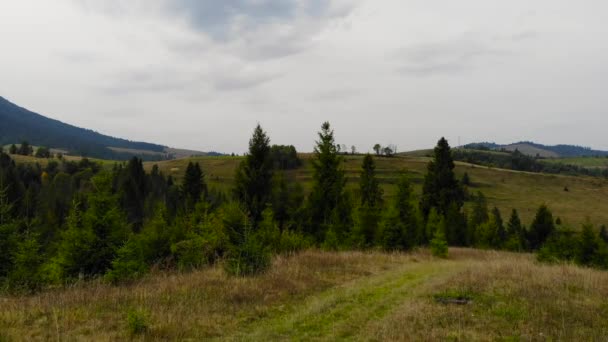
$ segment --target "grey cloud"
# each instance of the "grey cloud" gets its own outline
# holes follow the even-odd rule
[[[425,43],[402,48],[396,55],[401,65],[398,69],[401,73],[419,76],[427,76],[437,74],[456,73],[473,69],[478,59],[482,57],[505,55],[507,51],[480,40],[464,39],[457,39],[452,41],[448,41],[431,43]]]
[[[176,12],[186,16],[194,27],[219,39],[226,39],[227,35],[234,34],[248,30],[260,25],[265,25],[271,22],[292,20],[298,15],[322,17],[330,7],[330,0],[298,1],[294,0],[178,0],[168,2],[167,5]]]

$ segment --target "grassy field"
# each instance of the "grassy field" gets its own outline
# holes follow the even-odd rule
[[[589,168],[601,168],[603,169],[608,168],[608,157],[578,157],[576,158],[551,158],[542,160],[543,162],[550,163],[557,163],[575,165],[582,167]]]
[[[307,251],[291,257],[276,257],[268,273],[254,278],[228,278],[220,265],[186,274],[172,273],[156,273],[133,285],[116,287],[94,282],[77,285],[71,288],[52,290],[33,296],[0,298],[0,340],[112,341],[133,338],[137,340],[241,340],[245,341],[294,340],[360,340],[375,341],[398,340],[449,340],[462,341],[481,340],[529,341],[560,340],[605,340],[608,336],[608,273],[566,265],[552,266],[538,264],[528,255],[451,248],[449,259],[434,259],[424,250],[410,254]],[[128,322],[129,312],[138,312],[143,333],[133,337]],[[450,304],[456,298],[466,300],[466,305]]]
[[[470,194],[481,190],[487,197],[490,205],[498,207],[506,217],[512,209],[517,209],[526,224],[530,223],[539,205],[545,203],[552,209],[555,215],[560,217],[565,224],[578,227],[588,219],[596,225],[608,224],[608,181],[600,178],[542,174],[521,172],[477,166],[457,162],[456,174],[460,178],[466,171],[470,176],[473,184],[469,189]],[[170,175],[179,180],[183,177],[188,161],[200,162],[210,186],[229,192],[232,185],[235,170],[243,157],[215,157],[205,156],[157,162],[147,162],[143,164],[148,171],[156,164],[166,175]],[[429,158],[417,156],[400,156],[393,158],[377,158],[377,171],[387,199],[391,198],[394,192],[394,186],[401,172],[406,172],[414,184],[415,191],[419,194]],[[312,178],[311,155],[302,154],[303,166],[288,173],[290,177],[302,183],[306,190],[310,188]],[[362,156],[346,156],[344,167],[346,171],[350,188],[356,192]],[[44,166],[50,160],[14,155],[12,157],[19,163],[39,163]],[[93,159],[109,169],[117,162]],[[608,158],[579,158],[584,161],[593,160],[604,161]],[[80,157],[65,156],[67,160],[80,160]]]
[[[555,215],[560,217],[564,223],[577,227],[588,218],[597,225],[608,223],[608,181],[598,178],[540,174],[490,168],[461,163],[457,163],[456,172],[459,178],[466,172],[470,175],[473,185],[468,192],[482,191],[488,198],[490,205],[497,206],[506,217],[513,208],[517,209],[526,224],[530,223],[539,205],[545,203],[552,209]],[[207,175],[207,180],[211,186],[225,190],[229,189],[232,183],[235,169],[242,158],[238,157],[199,157],[144,164],[149,171],[155,163],[166,174],[170,174],[177,178],[181,178],[189,161],[199,162]],[[402,156],[394,158],[377,158],[377,172],[388,199],[394,194],[394,185],[402,171],[406,172],[414,183],[416,192],[420,193],[423,179],[429,159],[424,157],[411,157]],[[344,165],[351,188],[356,191],[362,156],[346,156]],[[312,176],[310,155],[303,155],[304,166],[288,173],[296,180],[303,183],[306,189],[310,187]]]

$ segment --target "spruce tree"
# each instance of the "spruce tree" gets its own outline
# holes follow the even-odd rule
[[[505,245],[505,248],[512,251],[521,251],[525,249],[525,231],[518,214],[517,210],[513,209],[508,223],[506,229],[507,237],[507,241]]]
[[[323,240],[328,229],[332,227],[340,242],[345,238],[347,227],[352,223],[350,203],[345,192],[346,179],[342,166],[343,159],[338,155],[333,131],[326,121],[322,126],[321,132],[317,133],[319,137],[314,150],[313,167],[313,182],[311,192],[308,201],[308,209],[310,213],[310,221],[306,230],[319,242]]]
[[[598,263],[597,256],[600,250],[601,244],[596,234],[593,229],[593,225],[588,222],[583,224],[578,243],[575,260],[578,263],[582,265],[593,266],[597,266]]]
[[[184,195],[185,203],[188,211],[191,211],[195,206],[207,193],[207,188],[206,184],[204,180],[204,174],[198,162],[197,163],[189,162],[185,174],[183,184],[182,191]]]
[[[531,225],[528,233],[528,237],[529,247],[533,250],[538,250],[549,237],[555,230],[555,227],[552,213],[551,212],[546,205],[541,205],[537,211],[536,215]]]
[[[469,217],[468,228],[468,241],[471,246],[477,244],[475,240],[478,235],[476,231],[481,225],[489,221],[489,214],[487,201],[485,196],[482,192],[478,192],[478,193],[474,200],[472,211]]]
[[[495,226],[495,232],[493,238],[491,242],[491,246],[498,249],[502,248],[506,240],[507,235],[506,231],[500,210],[496,206],[492,211],[492,218],[494,222]]]
[[[467,245],[468,238],[467,233],[467,224],[466,219],[464,215],[458,207],[456,203],[452,202],[448,209],[446,216],[444,229],[446,233],[446,237],[449,245],[462,246]]]
[[[144,214],[144,202],[147,196],[148,191],[146,184],[146,174],[144,170],[142,160],[136,157],[133,157],[122,171],[119,177],[119,192],[123,208],[126,212],[129,223],[131,223],[136,231],[140,230],[143,224]]]
[[[361,205],[363,207],[376,208],[381,205],[383,191],[376,176],[376,167],[373,158],[370,154],[367,154],[363,160],[360,179]]]
[[[455,203],[459,209],[462,207],[464,199],[464,193],[460,183],[456,180],[454,172],[455,167],[450,146],[445,138],[441,138],[434,150],[433,160],[428,165],[423,187],[423,191],[420,206],[425,218],[429,215],[431,208],[436,207],[440,215],[445,215],[447,212],[451,203]]]
[[[270,202],[271,204],[273,169],[273,165],[270,152],[270,140],[259,124],[258,124],[255,129],[252,137],[249,142],[249,152],[236,171],[234,192],[235,196],[240,202],[244,204],[248,211],[254,224],[260,221],[262,217],[262,213]]]
[[[17,146],[14,144],[12,144],[9,149],[9,154],[15,155],[16,153],[17,155],[18,150]]]

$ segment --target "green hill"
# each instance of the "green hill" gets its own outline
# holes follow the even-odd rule
[[[73,155],[107,159],[115,159],[124,160],[136,156],[146,160],[157,160],[201,154],[201,152],[171,149],[165,146],[149,143],[132,141],[104,135],[94,131],[73,126],[35,113],[14,104],[0,96],[0,146],[8,144],[17,144],[25,140],[33,145],[44,146],[65,151]]]
[[[484,167],[458,162],[456,172],[459,178],[467,171],[472,181],[472,185],[469,189],[470,194],[481,190],[488,198],[489,204],[498,207],[505,215],[515,208],[519,211],[525,223],[529,223],[539,205],[545,203],[567,224],[579,227],[588,217],[594,224],[608,224],[608,181],[602,178],[545,174],[524,172]],[[158,162],[145,162],[145,166],[149,171],[155,163],[166,174],[170,174],[180,180],[189,161],[195,161],[200,163],[210,185],[228,191],[232,184],[235,170],[241,159],[240,157],[199,157]],[[391,197],[400,172],[405,171],[413,181],[416,192],[420,194],[422,181],[429,159],[425,157],[406,157],[401,156],[393,158],[377,158],[377,173],[387,197]],[[306,190],[311,184],[312,171],[310,155],[302,153],[303,164],[300,168],[287,172],[292,178],[304,184]],[[362,156],[345,156],[345,165],[350,189],[357,190]]]

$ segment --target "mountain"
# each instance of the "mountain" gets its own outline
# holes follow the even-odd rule
[[[155,160],[170,159],[183,156],[178,151],[185,151],[172,149],[162,145],[143,142],[139,142],[107,136],[91,130],[81,128],[52,119],[30,111],[0,97],[0,146],[26,141],[35,146],[43,146],[66,151],[70,154],[105,159],[124,160],[136,156],[146,160]],[[189,155],[202,155],[206,153],[194,151],[188,151]]]
[[[545,158],[585,157],[586,156],[608,156],[608,151],[594,150],[587,147],[572,145],[565,145],[563,144],[550,146],[527,141],[515,143],[506,145],[502,145],[491,142],[485,142],[468,144],[463,146],[464,148],[482,150],[499,150],[513,151],[517,150],[524,154],[532,156],[539,156]]]

